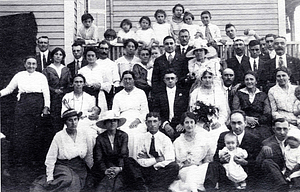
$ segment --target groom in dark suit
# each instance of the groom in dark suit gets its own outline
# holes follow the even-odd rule
[[[220,189],[229,188],[233,187],[232,183],[226,176],[226,172],[223,166],[224,163],[228,163],[230,159],[230,155],[229,152],[219,157],[219,151],[225,147],[224,138],[227,133],[231,132],[237,136],[239,143],[239,147],[246,150],[249,156],[245,159],[244,158],[235,156],[234,161],[242,166],[248,175],[247,182],[251,180],[251,184],[254,184],[255,182],[257,172],[256,171],[256,158],[261,148],[261,144],[258,137],[249,132],[245,129],[246,125],[246,116],[244,112],[240,110],[235,110],[231,112],[230,121],[231,131],[224,132],[220,134],[218,141],[216,152],[214,156],[214,161],[209,164],[207,171],[204,185],[206,189],[211,189],[215,188],[217,182],[219,183]]]
[[[175,48],[176,46],[174,38],[170,36],[166,36],[164,39],[164,48],[166,53],[155,59],[152,77],[152,89],[153,95],[155,98],[157,93],[158,94],[164,87],[164,80],[163,82],[164,75],[167,69],[172,68],[175,70],[178,80],[177,85],[179,86],[183,86],[188,73],[188,63],[184,56],[180,54],[175,52]]]
[[[156,98],[154,98],[154,111],[160,113],[161,118],[162,122],[161,131],[171,138],[172,142],[179,136],[181,132],[176,129],[181,119],[182,114],[187,111],[188,105],[188,101],[189,95],[187,90],[176,86],[177,78],[175,71],[172,69],[167,69],[165,73],[164,78],[165,87],[158,93]]]

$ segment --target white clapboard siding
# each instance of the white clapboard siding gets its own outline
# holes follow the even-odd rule
[[[10,15],[17,14],[32,12],[34,13],[38,27],[38,32],[37,37],[44,35],[48,36],[50,41],[50,49],[53,49],[55,47],[60,47],[64,48],[64,0],[24,0],[20,1],[12,0],[6,1],[8,0],[0,0],[0,16]]]
[[[138,22],[141,16],[149,16],[152,22],[155,22],[154,14],[157,9],[162,9],[166,11],[168,18],[166,19],[171,19],[172,15],[172,9],[175,4],[180,3],[187,9],[194,14],[195,18],[194,24],[201,24],[200,15],[203,10],[208,10],[212,13],[212,18],[211,22],[219,26],[222,36],[226,37],[224,28],[227,23],[231,23],[235,25],[239,36],[243,34],[244,29],[249,28],[253,29],[262,36],[271,33],[278,34],[279,30],[278,5],[278,0],[208,0],[204,1],[196,0],[168,1],[170,0],[163,1],[159,0],[113,0],[113,24],[112,28],[119,32],[120,28],[120,22],[125,18],[131,19],[134,28],[138,27]],[[107,24],[110,28],[109,5],[109,0],[107,0]]]

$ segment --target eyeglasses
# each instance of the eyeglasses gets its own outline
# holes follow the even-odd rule
[[[143,53],[139,55],[143,56],[149,56],[151,54],[147,53]]]

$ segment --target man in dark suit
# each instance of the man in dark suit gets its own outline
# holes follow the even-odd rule
[[[269,52],[267,48],[265,37],[263,37],[259,39],[260,49],[261,53],[260,56],[264,61],[265,59],[265,61],[270,59],[269,56]]]
[[[274,47],[276,54],[275,58],[271,59],[265,64],[265,68],[268,73],[268,81],[270,82],[270,86],[275,85],[276,81],[276,78],[275,69],[282,66],[289,68],[292,72],[292,74],[290,78],[291,83],[296,84],[300,81],[300,59],[293,57],[290,56],[286,54],[286,41],[285,37],[279,36],[275,38],[274,43]]]
[[[175,70],[178,80],[177,85],[183,87],[185,82],[186,77],[188,73],[188,63],[184,56],[180,55],[180,54],[175,52],[175,47],[176,47],[174,38],[170,36],[168,36],[164,38],[164,42],[165,54],[162,55],[155,60],[153,69],[152,80],[152,91],[154,98],[164,87],[165,86],[163,81],[164,75],[167,69],[172,68]]]
[[[160,92],[154,100],[154,111],[159,112],[161,117],[162,123],[162,132],[169,136],[173,142],[179,136],[182,131],[177,131],[177,126],[180,124],[181,116],[186,111],[188,107],[188,103],[189,95],[187,90],[180,88],[176,86],[177,78],[174,69],[168,69],[165,74],[164,77],[165,88],[160,91]]]
[[[276,35],[274,34],[267,34],[265,37],[266,45],[267,51],[268,49],[268,53],[269,54],[265,55],[264,59],[266,60],[273,59],[276,55],[276,53],[274,49],[274,41],[276,37]]]
[[[287,134],[289,130],[289,123],[283,118],[279,118],[274,120],[273,125],[273,130],[275,134],[263,141],[263,146],[257,158],[257,162],[261,167],[264,174],[264,179],[268,181],[268,186],[273,188],[272,192],[273,191],[288,191],[288,185],[281,171],[285,168],[284,151],[285,146],[284,142],[287,137]]]
[[[251,40],[249,43],[249,48],[250,56],[248,62],[246,62],[242,63],[243,73],[244,75],[248,70],[253,71],[257,73],[258,78],[257,83],[258,83],[257,86],[259,89],[260,87],[265,85],[266,81],[266,74],[264,66],[265,61],[260,57],[260,52],[261,54],[260,48],[260,44],[258,40]]]
[[[82,44],[76,43],[75,41],[72,46],[72,52],[74,57],[74,61],[73,61],[67,65],[71,73],[72,77],[72,78],[77,74],[79,69],[87,65],[88,64],[87,60],[83,58],[83,49]]]
[[[49,38],[46,36],[40,36],[37,41],[37,45],[40,51],[36,54],[37,66],[36,71],[42,72],[42,70],[48,66],[51,62],[51,56],[50,58],[51,52],[49,49]]]
[[[247,64],[249,61],[249,57],[247,56],[245,56],[245,44],[243,39],[235,39],[233,45],[236,55],[226,60],[227,66],[229,68],[233,69],[233,70],[235,74],[235,79],[234,84],[242,83],[243,81],[243,77],[244,73],[243,70],[242,65],[247,65]]]
[[[177,45],[175,51],[175,52],[180,54],[186,56],[186,53],[190,51],[193,47],[191,46],[189,46],[190,35],[188,30],[186,29],[181,29],[179,32],[179,39],[180,45]]]
[[[246,123],[246,116],[244,112],[240,110],[236,110],[231,113],[230,117],[230,121],[231,131],[224,132],[220,134],[218,141],[216,152],[214,156],[214,161],[209,164],[207,171],[204,185],[206,189],[211,189],[215,188],[217,181],[220,185],[220,189],[223,189],[227,187],[231,188],[232,184],[230,180],[226,177],[226,173],[225,168],[221,165],[229,162],[230,158],[230,154],[226,152],[223,156],[219,156],[219,151],[225,147],[224,138],[227,133],[231,132],[237,136],[239,144],[240,143],[239,147],[246,150],[249,156],[245,159],[240,157],[235,156],[234,161],[242,166],[247,173],[248,177],[247,181],[249,180],[254,181],[257,173],[255,168],[256,164],[256,158],[259,153],[261,147],[260,145],[259,138],[246,130],[245,131]]]

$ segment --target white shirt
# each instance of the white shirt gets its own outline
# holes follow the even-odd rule
[[[180,43],[180,53],[183,54],[183,48],[184,50],[184,54],[188,52],[187,51],[188,45],[182,46]]]
[[[235,55],[240,65],[242,60],[243,56],[244,55],[241,56]]]
[[[89,65],[86,66],[82,68],[78,71],[78,74],[82,74],[86,79],[86,84],[87,86],[91,86],[95,84],[101,83],[101,86],[103,83],[103,79],[102,70],[101,66],[100,68],[97,62],[93,68]]]
[[[150,45],[151,40],[156,38],[154,31],[152,28],[149,28],[145,30],[141,29],[139,29],[136,31],[137,41],[144,41],[148,47],[149,43]]]
[[[153,29],[156,37],[156,41],[157,40],[159,41],[159,45],[163,45],[163,39],[167,36],[171,36],[171,25],[168,23],[158,24],[160,23],[154,23],[153,25]]]
[[[256,64],[256,69],[258,69],[259,63],[259,57],[255,58],[250,57],[250,61],[249,59],[252,71],[254,71],[254,60]]]
[[[77,135],[74,143],[73,139],[68,135],[65,128],[57,133],[56,134],[53,139],[50,147],[47,154],[45,163],[46,167],[47,182],[48,181],[53,180],[53,174],[55,166],[57,159],[66,160],[64,159],[70,160],[78,156],[83,159],[84,158],[89,168],[91,168],[93,164],[93,156],[92,149],[88,147],[89,141],[90,143],[89,139],[85,133],[79,129],[77,129]]]
[[[153,135],[155,140],[155,149],[159,156],[164,156],[165,160],[166,161],[159,162],[157,163],[155,159],[152,155],[149,154],[151,142],[152,134],[148,132],[141,136],[138,147],[138,153],[147,153],[150,158],[146,159],[137,159],[137,161],[140,165],[144,167],[148,167],[152,166],[156,169],[167,166],[171,162],[175,161],[175,154],[173,145],[169,137],[159,131],[157,133]]]
[[[242,143],[243,138],[245,134],[245,129],[241,134],[237,135],[238,139],[239,145]],[[237,134],[235,132],[232,133]]]
[[[270,58],[271,59],[275,58],[276,54],[276,51],[274,50],[271,51],[269,50],[268,49]]]
[[[280,57],[282,57],[283,62],[283,66],[287,67],[287,65],[286,54],[281,55],[283,56],[276,55],[276,67],[277,69],[280,65],[279,64]]]
[[[209,29],[213,39],[217,42],[221,40],[222,39],[221,37],[221,33],[219,27],[216,25],[209,23],[208,26]],[[206,27],[207,26],[203,25],[201,27],[200,25],[200,30],[204,37],[204,39],[206,38],[205,33]]]
[[[82,65],[83,57],[78,58],[80,59],[75,59],[75,63],[76,65],[78,60],[78,65],[79,69],[78,70],[80,69]]]
[[[38,72],[36,72],[30,73],[26,71],[23,71],[19,72],[15,75],[7,86],[7,87],[1,90],[1,97],[9,94],[13,92],[15,90],[14,89],[18,88],[18,101],[20,98],[21,93],[43,93],[44,103],[46,107],[50,108],[50,95],[48,83],[47,78],[42,73]]]
[[[83,114],[83,116],[87,116],[89,110],[96,105],[95,101],[95,97],[92,96],[85,92],[83,92],[82,96],[78,97],[78,98],[74,95],[74,91],[69,93],[68,93],[63,97],[62,102],[62,107],[61,114],[67,110],[68,109],[67,105],[72,108],[76,110],[78,112],[82,112]]]
[[[171,123],[171,121],[174,116],[174,105],[176,90],[176,86],[172,88],[166,87],[167,94],[169,106],[169,120]]]
[[[243,88],[238,91],[240,91],[249,95],[249,99],[250,103],[253,103],[254,100],[256,95],[257,94],[261,92],[260,90],[256,88],[255,93],[253,95],[249,93],[250,92],[246,89],[248,88]]]
[[[117,37],[121,38],[121,41],[123,39],[127,39],[131,38],[136,40],[136,34],[131,28],[127,33],[122,29],[118,32]]]
[[[134,56],[132,60],[130,61],[125,58],[125,56],[123,56],[119,58],[115,61],[117,63],[119,75],[120,77],[121,79],[121,77],[123,73],[123,72],[127,70],[132,71],[134,65],[140,62],[140,59],[138,57]]]
[[[176,55],[175,51],[171,53],[167,53],[166,51],[165,55],[166,54],[167,61],[169,57],[169,55],[172,55],[172,59],[176,58],[175,57],[175,53]]]
[[[110,92],[112,85],[118,87],[120,82],[120,77],[119,77],[117,64],[111,60],[107,58],[105,59],[98,59],[96,62],[98,65],[102,70],[103,80],[102,89],[106,91],[108,93]]]

